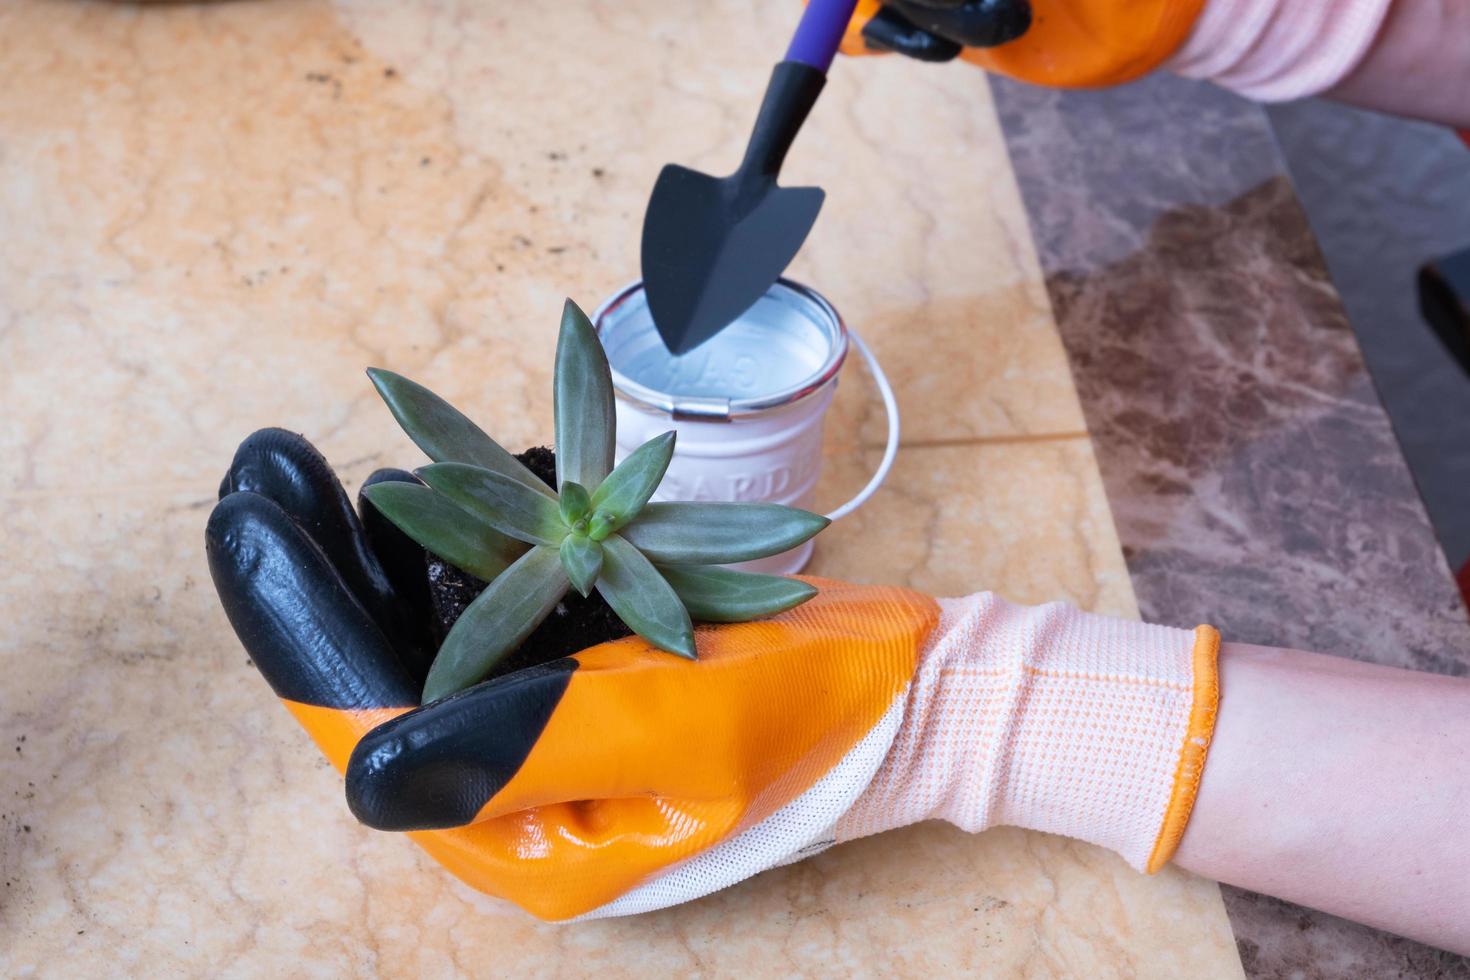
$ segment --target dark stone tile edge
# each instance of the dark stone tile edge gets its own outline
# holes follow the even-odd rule
[[[1205,85],[1159,76],[1109,92],[1055,92],[995,79],[995,99],[1060,330],[1066,346],[1140,608],[1148,619],[1185,626],[1210,621],[1229,639],[1306,648],[1394,665],[1461,675],[1470,673],[1470,623],[1430,524],[1260,108]],[[1470,960],[1264,896],[1223,888],[1246,973],[1253,977],[1470,977]]]

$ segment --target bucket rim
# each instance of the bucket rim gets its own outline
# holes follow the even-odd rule
[[[844,363],[850,347],[849,332],[844,320],[833,305],[814,288],[781,276],[771,288],[787,290],[816,310],[829,328],[834,340],[823,362],[811,375],[795,385],[753,398],[681,397],[646,386],[628,377],[608,360],[616,394],[641,408],[677,418],[724,420],[757,415],[798,403],[820,392],[835,380]],[[602,302],[592,314],[591,319],[595,332],[603,340],[605,318],[643,290],[643,280],[639,278],[631,281]]]

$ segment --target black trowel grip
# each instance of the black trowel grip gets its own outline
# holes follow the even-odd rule
[[[773,180],[779,172],[788,151],[819,95],[826,81],[825,73],[803,63],[788,60],[778,63],[773,70],[745,155],[737,174],[744,177],[765,177]]]

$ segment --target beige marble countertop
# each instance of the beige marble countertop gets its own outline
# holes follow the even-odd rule
[[[344,808],[339,780],[255,675],[214,598],[202,552],[202,526],[235,443],[269,423],[307,433],[354,485],[376,467],[418,461],[361,375],[366,364],[388,365],[432,385],[514,447],[548,439],[550,365],[560,299],[568,293],[588,307],[634,274],[639,220],[656,165],[671,159],[711,171],[732,165],[795,3],[527,3],[286,0],[152,6],[10,0],[0,17],[0,237],[0,498],[0,747],[0,974],[686,974],[815,973],[1034,976],[1234,976],[1241,972],[1216,886],[1173,870],[1145,879],[1106,851],[1008,828],[976,836],[929,824],[849,844],[684,907],[625,920],[552,927],[460,886],[405,840],[359,828]],[[793,273],[827,293],[886,363],[905,413],[905,444],[890,483],[865,509],[823,535],[813,572],[954,594],[990,587],[1023,602],[1065,598],[1095,610],[1135,615],[1134,599],[983,75],[959,66],[928,70],[894,60],[839,67],[786,169],[788,183],[822,183],[830,202]],[[849,367],[829,427],[823,497],[835,502],[861,483],[883,436],[870,383]]]

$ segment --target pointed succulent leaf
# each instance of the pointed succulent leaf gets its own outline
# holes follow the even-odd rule
[[[588,524],[588,535],[593,541],[601,542],[614,531],[615,517],[609,512],[594,512]]]
[[[519,481],[548,497],[552,491],[516,458],[500,446],[475,424],[446,401],[428,389],[396,373],[371,367],[367,373],[395,418],[408,436],[435,462],[456,462],[470,464],[494,471]]]
[[[672,502],[648,504],[620,534],[652,561],[665,565],[720,564],[751,560],[783,552],[804,543],[831,523],[823,516],[777,504],[721,502]]]
[[[603,562],[603,550],[602,545],[581,534],[568,534],[560,546],[560,558],[573,587],[585,598],[589,596],[601,571]]]
[[[569,584],[556,548],[537,547],[532,549],[497,578],[466,608],[444,641],[426,679],[423,695],[425,704],[446,696],[481,681],[504,656],[516,649],[545,618],[566,593]]]
[[[555,443],[558,484],[573,480],[594,492],[611,470],[614,457],[614,397],[608,361],[593,326],[580,308],[568,298],[565,304],[556,354],[554,384],[554,409]]]
[[[455,567],[487,581],[493,580],[528,549],[525,544],[503,534],[428,487],[406,482],[385,482],[365,487],[363,493],[384,516],[417,543]]]
[[[461,463],[436,463],[420,469],[417,474],[432,488],[503,533],[530,544],[558,547],[568,531],[562,520],[557,500],[553,497],[543,496],[519,481],[493,471]]]
[[[738,623],[776,614],[798,606],[818,594],[814,586],[795,579],[737,571],[717,566],[670,566],[659,570],[674,589],[693,620],[714,623]]]
[[[627,456],[610,474],[591,497],[594,526],[603,537],[618,530],[634,519],[653,494],[667,470],[675,448],[676,432],[669,431],[651,439]]]
[[[602,573],[597,581],[597,588],[616,614],[639,635],[661,649],[689,659],[696,659],[692,624],[688,613],[673,589],[654,566],[634,547],[616,533],[602,541],[603,559]]]
[[[590,495],[582,485],[574,481],[566,481],[561,486],[559,495],[561,516],[567,527],[574,528],[578,523],[590,517],[592,507]]]

